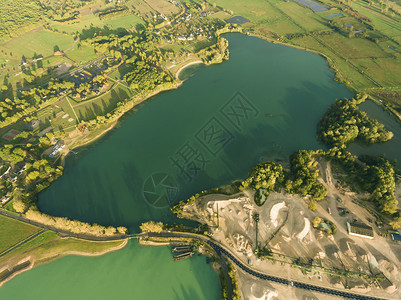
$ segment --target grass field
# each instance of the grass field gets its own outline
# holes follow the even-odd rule
[[[144,0],[152,9],[168,17],[171,17],[176,15],[181,11],[178,7],[171,3],[166,0]]]
[[[98,17],[91,13],[81,17],[80,21],[78,23],[68,24],[62,24],[53,22],[51,26],[61,32],[64,32],[70,34],[74,34],[80,32],[84,29],[90,28],[91,26],[96,27],[100,27],[109,26],[115,29],[120,28],[130,29],[134,27],[139,24],[144,24],[144,22],[138,17],[134,15],[129,15],[117,17],[113,19],[107,20],[102,20]]]
[[[3,50],[8,53],[12,52],[13,60],[21,61],[22,56],[24,55],[28,58],[32,57],[35,53],[44,57],[48,56],[53,55],[56,45],[62,50],[66,49],[72,45],[74,41],[72,36],[67,35],[53,32],[43,29],[38,29],[20,36],[12,39],[4,43],[0,44],[0,50]]]
[[[370,7],[363,1],[352,2],[352,8],[372,20],[370,28],[349,12],[344,12],[342,4],[328,0],[321,0],[325,5],[332,9],[317,13],[292,1],[272,0],[257,0],[241,1],[215,0],[217,5],[232,11],[234,15],[241,15],[251,20],[243,26],[267,38],[274,38],[279,36],[287,43],[316,51],[327,56],[338,74],[337,77],[354,89],[361,92],[367,92],[379,89],[399,90],[401,79],[399,75],[401,70],[401,48],[397,43],[401,43],[401,17],[397,16],[391,18],[383,14],[374,7]],[[333,19],[339,24],[353,24],[353,31],[364,30],[363,35],[349,38],[347,33],[343,34],[334,30],[329,23]],[[325,16],[341,12],[341,16],[329,18]],[[371,40],[364,38],[364,34],[371,37]],[[382,39],[383,35],[387,35],[389,39]],[[399,100],[399,107],[401,110],[401,100]],[[380,38],[375,43],[374,38]],[[300,33],[307,36],[299,36]],[[295,38],[294,34],[299,34]]]
[[[143,0],[130,0],[126,2],[129,6],[139,12],[140,15],[142,19],[146,19],[150,20],[153,19],[153,15],[157,12]]]
[[[342,56],[350,59],[367,58],[388,58],[391,56],[382,50],[378,45],[366,39],[356,38],[350,39],[339,34],[333,34],[325,36],[319,37],[322,42],[337,50],[342,54]]]
[[[66,53],[67,57],[71,59],[73,61],[78,64],[82,64],[88,61],[95,60],[97,57],[93,48],[91,48],[85,45],[81,45],[80,48],[77,43],[73,48],[72,48]]]
[[[100,115],[104,115],[113,110],[117,105],[117,103],[123,100],[128,99],[132,96],[132,92],[124,86],[120,85],[113,86],[110,90],[99,96],[91,98],[81,103],[77,103],[71,99],[70,101],[73,106],[76,113],[80,121],[85,120],[90,120],[95,118]]]
[[[369,8],[366,3],[361,1],[357,1],[351,6],[372,20],[376,28],[384,34],[390,37],[400,37],[401,25],[401,17],[395,15],[392,19],[384,15],[379,12],[374,10],[374,8]]]
[[[211,3],[215,3],[219,6],[231,10],[236,15],[240,15],[250,20],[256,24],[268,24],[276,21],[283,18],[282,14],[273,7],[268,1],[264,0],[237,1],[225,0],[217,0],[215,1],[208,1]]]
[[[291,1],[287,2],[283,1],[277,5],[280,9],[284,10],[287,15],[297,23],[302,24],[302,27],[306,29],[306,31],[321,31],[329,29],[327,26],[328,21],[320,16],[320,15],[313,12],[310,9],[303,7],[296,3]]]
[[[123,241],[104,241],[96,242],[83,240],[72,238],[60,238],[56,232],[50,231],[46,231],[15,250],[0,258],[0,263],[14,257],[22,256],[25,254],[34,254],[36,259],[39,260],[50,257],[56,257],[62,255],[66,252],[78,252],[84,254],[92,254],[101,253],[111,248],[119,246]]]
[[[70,106],[64,97],[63,99],[53,105],[47,107],[37,112],[35,116],[42,122],[41,129],[51,126],[53,127],[55,131],[63,130],[68,132],[68,129],[74,129],[77,122],[74,114]]]
[[[0,215],[0,253],[3,252],[16,244],[41,230],[41,228],[31,225]]]

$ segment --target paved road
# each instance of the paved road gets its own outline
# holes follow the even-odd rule
[[[148,234],[151,236],[177,237],[186,238],[191,238],[200,240],[206,243],[210,246],[219,254],[223,254],[231,260],[231,261],[245,272],[251,275],[260,279],[274,282],[303,289],[336,296],[348,299],[367,300],[384,300],[383,298],[371,297],[371,296],[356,294],[339,290],[332,289],[319,286],[296,281],[292,281],[285,278],[274,276],[268,275],[257,271],[242,262],[238,259],[228,250],[217,242],[210,239],[204,236],[188,233],[163,232],[159,234]]]

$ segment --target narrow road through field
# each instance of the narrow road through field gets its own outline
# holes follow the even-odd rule
[[[35,234],[20,242],[4,252],[0,254],[0,258],[4,256],[17,248],[25,244],[36,237],[40,235],[46,231],[48,230],[46,229],[42,229],[42,230]]]

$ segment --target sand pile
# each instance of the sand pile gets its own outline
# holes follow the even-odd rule
[[[278,215],[280,210],[286,207],[284,201],[276,204],[271,208],[270,213],[270,219],[275,228],[276,227],[278,226],[278,220],[277,222]]]
[[[304,219],[304,227],[301,232],[300,232],[297,234],[296,235],[297,238],[302,241],[310,231],[310,224],[311,226],[309,219],[305,218]]]

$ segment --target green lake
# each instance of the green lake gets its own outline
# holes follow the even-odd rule
[[[98,257],[88,257],[68,256],[19,275],[0,288],[0,299],[19,300],[26,300],[47,299],[51,300],[110,299],[190,299],[199,300],[220,298],[220,285],[218,276],[206,262],[206,256],[198,256],[176,263],[172,259],[171,250],[166,247],[159,248],[151,247],[140,247],[135,240],[121,250]]]
[[[230,60],[222,64],[199,68],[179,89],[162,93],[125,116],[118,126],[97,142],[68,157],[64,175],[39,196],[39,208],[48,214],[108,225],[123,225],[137,233],[139,223],[150,219],[171,222],[177,221],[168,209],[170,205],[201,190],[221,185],[246,176],[249,169],[260,161],[269,160],[285,161],[289,154],[299,149],[314,149],[323,147],[316,141],[316,125],[330,104],[338,98],[353,96],[346,88],[333,80],[333,75],[324,59],[318,55],[239,34],[229,34]],[[220,299],[221,294],[217,275],[205,262],[205,257],[196,257],[173,264],[169,248],[143,248],[132,242],[124,249],[98,258],[66,257],[18,276],[0,289],[0,299],[109,299],[118,293],[118,298],[137,299]]]

